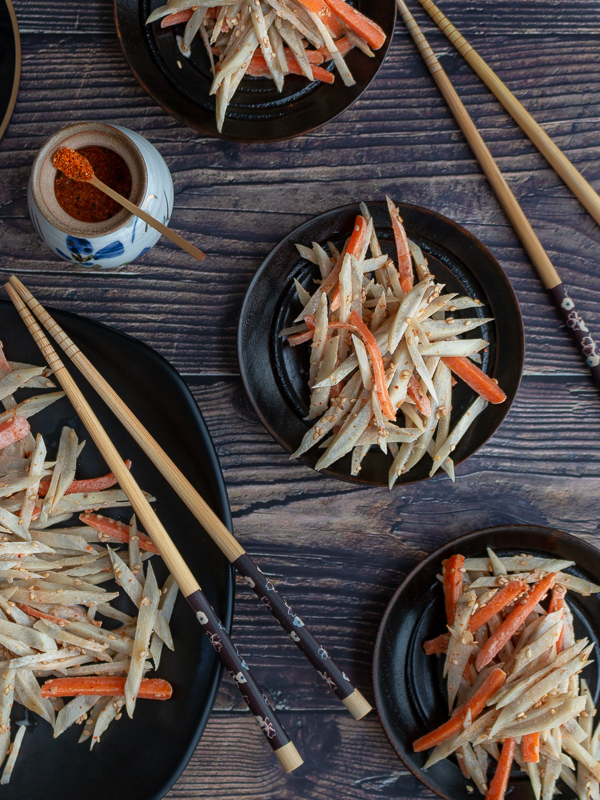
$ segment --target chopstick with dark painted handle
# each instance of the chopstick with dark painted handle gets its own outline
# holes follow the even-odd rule
[[[600,197],[566,156],[485,61],[447,18],[432,0],[419,0],[421,5],[485,84],[496,97],[557,173],[576,196],[599,225],[600,223]]]
[[[370,712],[371,707],[359,690],[354,688],[346,674],[339,668],[302,620],[263,573],[250,556],[114,390],[44,308],[16,277],[12,275],[10,282],[39,320],[93,387],[152,461],[222,551],[258,596],[267,608],[354,717],[358,720]]]
[[[33,316],[13,286],[6,284],[7,290],[13,303],[58,381],[69,398],[76,412],[110,468],[173,576],[222,662],[231,675],[243,698],[259,724],[266,738],[285,771],[289,772],[300,766],[303,761],[253,677],[250,671],[186,563],[123,461],[114,445]]]
[[[403,0],[396,0],[402,18],[441,93],[445,99],[481,167],[545,287],[554,300],[575,340],[596,384],[600,386],[600,352],[588,328],[523,211],[449,79]]]

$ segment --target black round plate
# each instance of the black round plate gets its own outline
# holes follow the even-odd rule
[[[304,419],[308,411],[308,346],[289,347],[277,334],[280,330],[291,325],[301,309],[294,286],[294,278],[312,292],[318,269],[299,255],[295,245],[331,242],[341,247],[351,232],[359,207],[352,204],[326,212],[294,230],[273,250],[258,270],[245,296],[238,332],[238,354],[243,382],[254,409],[268,431],[291,453],[297,448],[309,425]],[[487,407],[462,439],[453,455],[456,465],[468,458],[492,436],[507,414],[520,382],[524,352],[523,326],[517,300],[508,280],[496,259],[472,234],[452,220],[422,207],[401,203],[399,208],[408,234],[426,253],[432,273],[447,289],[479,298],[485,305],[462,313],[466,316],[494,317],[494,321],[472,332],[490,342],[488,352],[482,354],[484,370],[497,379],[508,397],[504,403]],[[372,449],[365,458],[358,478],[350,475],[350,454],[334,464],[323,474],[361,484],[387,486],[392,457]],[[383,250],[395,257],[394,239],[385,202],[368,203]],[[460,381],[453,392],[453,421],[460,417],[475,398],[475,393]],[[427,457],[397,480],[396,486],[427,479],[431,464]],[[307,465],[314,467],[322,451],[315,447],[301,458]]]
[[[178,597],[172,620],[175,652],[165,648],[157,675],[173,683],[173,698],[165,702],[138,701],[132,721],[126,716],[112,725],[91,753],[86,745],[79,745],[80,726],[73,726],[54,741],[49,724],[35,720],[32,732],[27,733],[10,784],[1,788],[5,800],[64,800],[69,797],[102,800],[127,796],[131,800],[158,800],[165,795],[182,772],[197,745],[212,708],[221,675],[221,664],[182,596]],[[160,355],[142,343],[111,328],[68,313],[50,312],[131,408],[228,527],[231,519],[225,487],[215,450],[196,402],[180,376]],[[121,454],[132,459],[132,471],[142,488],[157,497],[154,507],[224,624],[230,629],[233,610],[234,584],[231,566],[161,475],[75,368],[72,373]],[[42,432],[51,448],[56,447],[62,425],[69,424],[88,442],[81,456],[78,476],[91,477],[106,472],[106,466],[65,397],[31,420],[34,432]],[[0,336],[9,359],[43,365],[42,356],[10,303],[0,300]],[[157,558],[152,560],[160,584],[167,575],[164,564]],[[118,510],[115,515],[128,520],[129,510]],[[21,713],[22,706],[14,705],[15,713]]]
[[[600,551],[578,538],[555,529],[533,526],[498,526],[466,535],[452,541],[430,555],[409,574],[392,599],[383,617],[376,640],[373,669],[375,701],[382,724],[395,751],[411,772],[434,793],[447,800],[466,800],[475,796],[466,790],[467,781],[453,758],[438,763],[424,773],[422,769],[429,754],[413,752],[412,741],[446,721],[447,702],[440,658],[424,654],[422,642],[441,633],[445,617],[443,593],[436,575],[440,572],[442,560],[457,552],[469,557],[484,557],[489,546],[500,555],[510,556],[524,552],[574,561],[577,566],[567,569],[570,573],[600,584]],[[600,634],[600,596],[569,593],[569,602],[574,613],[575,633],[578,638],[585,636],[598,647]],[[512,773],[509,786],[511,800],[535,800],[527,775],[515,769]],[[600,677],[597,663],[592,663],[583,673],[597,704],[600,689]],[[566,798],[573,796],[565,785],[561,787]]]
[[[337,73],[334,84],[310,83],[301,76],[286,76],[283,94],[279,93],[269,78],[244,77],[229,106],[222,134],[217,131],[215,117],[215,99],[209,93],[212,78],[209,62],[202,42],[197,36],[193,43],[189,60],[182,56],[176,44],[176,34],[182,34],[183,25],[162,29],[159,22],[146,26],[145,21],[153,10],[163,4],[162,0],[115,0],[114,8],[117,31],[124,54],[135,77],[148,94],[168,113],[180,121],[203,134],[238,141],[257,142],[283,140],[301,135],[320,127],[340,114],[360,97],[375,77],[387,53],[394,30],[396,7],[394,0],[357,0],[352,4],[382,27],[387,35],[386,43],[371,59],[355,49],[348,54],[346,61],[356,81],[354,86],[346,87]]]
[[[0,0],[0,139],[1,139],[9,123],[15,104],[19,86],[21,66],[21,54],[20,39],[16,16],[11,0]]]

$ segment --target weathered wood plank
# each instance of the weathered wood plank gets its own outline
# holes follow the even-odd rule
[[[474,2],[465,3],[460,0],[440,0],[440,6],[443,10],[465,36],[475,37],[489,35],[495,32],[503,32],[517,35],[557,33],[568,35],[598,33],[600,29],[595,0],[531,0],[515,3],[511,0],[493,0],[484,3]],[[47,0],[18,0],[15,4],[21,30],[26,33],[75,33],[81,35],[88,33],[114,33],[112,3],[98,0],[73,7],[67,3],[56,5]],[[420,20],[425,19],[424,13],[416,11]]]
[[[24,51],[23,81],[14,119],[0,148],[0,279],[16,270],[44,301],[112,324],[149,342],[186,374],[213,435],[225,473],[237,535],[370,699],[372,647],[384,608],[407,572],[434,547],[469,530],[511,522],[554,525],[597,542],[600,457],[591,432],[600,424],[598,399],[517,241],[404,30],[399,25],[388,60],[371,90],[333,125],[291,142],[246,146],[204,139],[164,114],[136,83],[120,53],[108,0],[79,4],[16,0]],[[216,380],[198,375],[236,374],[235,327],[246,288],[263,258],[284,235],[314,214],[350,200],[381,197],[386,192],[447,214],[468,227],[490,247],[509,274],[523,307],[527,336],[526,377],[507,421],[489,444],[459,469],[455,485],[444,478],[393,491],[357,488],[320,476],[288,458],[257,421],[237,377]],[[366,800],[375,796],[415,800],[432,796],[399,764],[374,715],[355,724],[246,587],[239,585],[234,636],[308,762],[292,776],[283,776],[229,680],[224,681],[204,738],[170,798],[218,800]],[[52,258],[35,236],[26,213],[26,181],[35,152],[51,133],[71,121],[91,118],[126,125],[147,136],[166,156],[177,188],[173,226],[210,254],[199,268],[171,245],[161,244],[139,262],[116,273],[78,271]],[[486,3],[440,0],[441,6],[595,186],[600,187],[598,64],[600,47],[597,0],[490,0]],[[600,231],[426,16],[415,12],[546,247],[576,297],[590,325],[599,329],[600,278],[597,271]]]
[[[170,800],[187,800],[192,797],[207,800],[250,800],[269,797],[286,800],[370,800],[374,797],[392,797],[401,800],[415,800],[433,797],[403,766],[394,753],[374,714],[357,723],[349,715],[313,714],[282,714],[282,719],[304,757],[305,766],[285,777],[257,732],[255,723],[247,715],[214,713],[210,720],[203,738],[188,767],[174,788],[167,796]]]
[[[315,213],[352,199],[381,197],[385,193],[437,209],[466,225],[494,251],[513,281],[525,314],[528,339],[527,372],[584,372],[523,252],[405,35],[398,34],[384,72],[364,98],[335,125],[296,141],[256,146],[240,146],[217,140],[202,140],[200,152],[196,136],[161,112],[133,81],[113,38],[25,36],[25,65],[22,92],[12,124],[0,151],[0,201],[2,205],[0,260],[3,275],[15,271],[25,276],[44,301],[115,324],[155,346],[180,369],[190,373],[235,373],[235,328],[245,290],[262,259],[283,235]],[[49,134],[68,121],[91,116],[126,124],[144,133],[161,149],[173,171],[177,197],[173,226],[210,254],[199,268],[170,244],[162,244],[119,274],[79,272],[53,258],[35,236],[26,212],[26,180],[35,151]],[[600,290],[596,264],[600,235],[597,227],[464,64],[448,51],[461,91],[548,250],[571,287],[590,324],[594,325]],[[598,112],[597,82],[588,67],[600,58],[599,40],[543,37],[528,51],[504,36],[481,40],[483,54],[501,53],[510,81],[543,121],[557,120],[550,126],[558,141],[593,181],[600,165],[595,125]],[[64,296],[64,277],[68,276],[69,292]],[[93,73],[94,92],[86,90]]]
[[[560,382],[525,380],[509,417],[492,441],[459,468],[455,485],[443,478],[396,490],[357,488],[319,475],[300,464],[288,461],[287,454],[269,437],[245,402],[238,379],[194,381],[192,387],[213,437],[225,475],[236,535],[361,688],[370,691],[372,653],[378,626],[388,601],[407,573],[426,555],[455,536],[493,525],[518,523],[552,525],[596,542],[599,536],[597,491],[600,457],[588,432],[600,424],[600,410],[595,390],[578,381]],[[279,708],[290,710],[315,709],[335,711],[339,704],[259,604],[251,591],[240,583],[236,603],[234,638]],[[236,690],[226,681],[219,696],[218,709],[238,709],[241,704]],[[556,441],[557,419],[560,423],[560,442]]]

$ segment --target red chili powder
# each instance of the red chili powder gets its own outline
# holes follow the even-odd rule
[[[88,183],[68,177],[64,172],[57,171],[54,186],[55,196],[62,209],[72,217],[80,221],[89,223],[102,222],[112,217],[121,210],[122,206],[95,187]],[[87,160],[97,178],[125,197],[129,197],[132,185],[131,174],[123,158],[110,149],[98,146],[87,146],[75,151],[62,147],[53,158],[53,164],[60,170],[64,167],[72,173]],[[68,160],[57,159],[62,150],[72,155]],[[77,159],[78,154],[84,158]]]

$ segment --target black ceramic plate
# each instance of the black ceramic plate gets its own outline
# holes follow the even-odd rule
[[[530,526],[502,526],[479,531],[453,540],[420,563],[408,576],[392,598],[381,623],[375,647],[373,674],[376,705],[384,728],[394,749],[410,771],[432,791],[446,800],[466,800],[475,796],[466,790],[467,783],[454,759],[444,760],[425,772],[421,770],[429,754],[412,752],[412,742],[445,721],[444,711],[447,706],[441,659],[424,653],[423,642],[442,632],[441,621],[445,619],[443,595],[437,576],[442,560],[457,552],[469,557],[486,555],[486,547],[491,547],[500,555],[514,555],[524,552],[574,561],[577,566],[567,569],[569,573],[600,583],[600,551],[578,538],[554,529]],[[598,647],[600,632],[600,596],[569,593],[569,601],[574,615],[575,633],[578,638],[585,636]],[[526,774],[515,769],[510,780],[510,800],[535,800]],[[597,704],[600,691],[600,678],[597,662],[585,668],[584,674]],[[574,797],[565,785],[561,797]]]
[[[337,73],[334,84],[308,83],[304,77],[286,76],[283,94],[279,93],[270,79],[245,77],[228,107],[222,135],[216,129],[214,96],[208,95],[212,77],[208,60],[202,41],[197,36],[193,43],[189,60],[182,56],[177,46],[176,33],[181,35],[183,25],[162,29],[159,21],[148,26],[144,23],[151,11],[164,4],[162,0],[114,0],[116,27],[124,54],[134,75],[140,84],[166,112],[202,134],[240,141],[259,142],[292,138],[318,128],[336,117],[357,100],[375,77],[387,53],[395,25],[396,7],[394,0],[355,0],[354,5],[383,28],[387,35],[387,43],[370,58],[354,49],[345,59],[357,83],[351,87],[346,87]]]
[[[171,622],[176,652],[165,649],[157,675],[173,683],[173,698],[165,702],[138,701],[133,721],[125,715],[111,727],[91,753],[86,745],[76,744],[81,731],[74,726],[54,741],[48,724],[33,720],[33,730],[27,733],[10,785],[1,787],[4,800],[60,800],[83,798],[94,800],[126,797],[130,800],[157,800],[164,796],[184,769],[197,744],[210,714],[221,675],[220,662],[184,600],[179,596]],[[180,376],[161,356],[140,342],[103,325],[57,310],[52,314],[124,399],[228,526],[231,522],[226,492],[214,447],[196,403]],[[156,496],[155,509],[227,628],[231,624],[234,587],[230,565],[152,464],[76,370],[72,373],[122,455],[133,460],[133,473],[142,487]],[[86,478],[106,472],[106,467],[66,398],[32,419],[33,430],[43,433],[52,449],[56,446],[62,425],[70,424],[88,441],[80,460],[78,474]],[[43,359],[11,304],[0,300],[0,335],[9,358],[42,365]],[[167,575],[162,561],[152,560],[160,583]],[[128,509],[115,513],[127,520]],[[23,708],[15,704],[16,714]]]
[[[257,414],[269,432],[291,453],[296,449],[308,427],[304,419],[308,411],[308,347],[290,347],[277,336],[280,330],[291,325],[301,309],[294,287],[294,278],[312,292],[318,268],[299,256],[295,243],[331,242],[341,246],[350,233],[359,208],[353,204],[332,210],[309,221],[288,235],[270,254],[259,269],[248,290],[242,309],[238,335],[238,352],[242,377],[247,392]],[[522,321],[516,297],[501,267],[486,247],[464,228],[451,220],[430,210],[410,204],[400,204],[399,208],[408,234],[426,253],[432,273],[449,290],[476,297],[484,303],[483,307],[463,312],[467,316],[495,317],[495,321],[472,332],[490,342],[488,352],[483,354],[483,369],[498,380],[508,398],[503,404],[488,406],[462,439],[453,455],[456,465],[468,458],[492,436],[506,415],[517,391],[522,371],[524,348]],[[372,450],[364,459],[359,477],[350,476],[350,454],[322,472],[330,476],[363,484],[387,486],[391,456]],[[395,257],[393,236],[385,203],[369,203],[382,248]],[[475,394],[460,381],[453,393],[453,420],[457,420],[474,400]],[[396,482],[396,486],[426,479],[432,463],[426,458]],[[301,459],[312,468],[322,451],[315,447]]]
[[[2,138],[10,120],[16,100],[20,80],[21,62],[21,53],[19,32],[15,13],[11,0],[0,0],[0,139]]]

